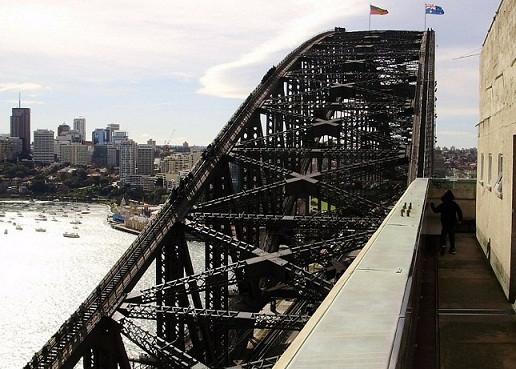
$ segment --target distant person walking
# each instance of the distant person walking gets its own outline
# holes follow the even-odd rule
[[[454,200],[454,196],[451,190],[447,190],[441,198],[442,203],[436,207],[433,202],[430,203],[433,213],[440,213],[440,218],[442,227],[440,241],[441,241],[440,254],[444,256],[446,249],[446,237],[448,234],[450,245],[449,253],[456,254],[455,241],[455,227],[462,222],[463,216],[461,208]]]

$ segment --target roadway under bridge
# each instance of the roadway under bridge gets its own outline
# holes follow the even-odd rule
[[[211,143],[189,175],[171,194],[164,207],[150,222],[89,296],[31,360],[25,368],[73,368],[82,360],[83,368],[223,368],[227,367],[260,368],[272,367],[287,345],[292,334],[301,329],[359,250],[363,247],[414,178],[431,176],[434,141],[434,31],[377,31],[347,32],[342,27],[310,38],[268,71]],[[205,268],[201,271],[193,269],[187,241],[192,235],[205,244]],[[156,285],[143,291],[132,291],[150,265],[156,265]],[[136,364],[125,351],[127,339],[138,345],[143,353]]]

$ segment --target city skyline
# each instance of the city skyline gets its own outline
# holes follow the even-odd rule
[[[21,93],[21,106],[32,108],[31,133],[38,129],[56,129],[63,122],[73,127],[73,120],[80,116],[86,117],[87,133],[114,123],[120,123],[136,142],[144,143],[153,138],[159,146],[166,141],[176,146],[187,140],[192,145],[208,145],[223,127],[241,103],[260,81],[265,72],[306,39],[336,26],[352,31],[367,30],[370,17],[372,29],[396,29],[421,30],[425,27],[436,30],[437,130],[437,146],[475,147],[477,139],[476,128],[478,121],[478,54],[499,4],[475,0],[468,3],[468,7],[448,1],[440,1],[436,4],[444,9],[445,15],[424,15],[425,2],[378,0],[373,4],[389,11],[386,16],[369,15],[369,2],[347,0],[331,1],[323,7],[316,1],[286,1],[281,4],[230,0],[222,5],[202,0],[174,5],[152,0],[144,9],[136,2],[57,2],[50,1],[43,6],[31,0],[5,6],[1,28],[6,42],[1,45],[4,70],[0,72],[0,133],[9,133],[9,116]],[[14,14],[25,14],[21,19]]]

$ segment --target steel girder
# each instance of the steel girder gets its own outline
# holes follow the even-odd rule
[[[433,32],[391,31],[346,32],[340,27],[309,40],[268,71],[259,85],[242,104],[207,149],[189,176],[172,194],[160,213],[153,219],[88,299],[66,329],[61,329],[27,367],[65,367],[78,356],[91,354],[91,348],[84,344],[104,315],[119,321],[122,333],[143,349],[157,366],[222,368],[234,366],[236,361],[243,367],[271,367],[277,359],[277,348],[286,341],[288,330],[297,330],[332,287],[334,283],[364,245],[414,176],[429,172],[433,147]],[[187,240],[191,235],[205,243],[205,271],[194,272]],[[157,285],[138,293],[131,291],[152,261],[156,261]],[[156,320],[156,333],[137,324],[140,318]],[[276,301],[288,302],[273,316],[265,311]],[[253,338],[253,329],[264,329],[267,334],[257,343]],[[247,349],[251,341],[255,348]]]

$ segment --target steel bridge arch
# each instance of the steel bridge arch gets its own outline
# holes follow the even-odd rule
[[[434,31],[373,31],[349,32],[336,27],[305,42],[265,74],[261,82],[242,104],[206,150],[191,172],[172,193],[160,212],[153,218],[90,295],[25,367],[30,368],[73,368],[81,358],[84,368],[131,368],[122,337],[128,338],[145,351],[140,366],[176,368],[272,367],[290,332],[300,329],[412,180],[431,175],[434,138]],[[193,269],[186,238],[194,235],[205,243],[205,269],[199,273]],[[154,260],[156,264],[156,286],[140,292],[132,290]],[[277,301],[282,301],[282,310],[275,313],[264,309]],[[264,338],[257,341],[253,336],[256,328],[262,330]],[[143,318],[152,324],[141,324]]]

